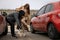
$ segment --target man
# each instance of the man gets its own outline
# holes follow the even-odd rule
[[[18,27],[17,26],[18,30],[20,28],[21,30],[21,20],[25,14],[26,13],[22,10],[21,10],[18,12],[12,13],[6,16],[6,20],[8,24],[9,23],[11,27],[11,33],[13,37],[16,37],[14,26],[15,22],[17,23]]]

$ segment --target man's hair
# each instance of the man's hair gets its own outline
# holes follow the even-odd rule
[[[25,14],[26,13],[22,10],[19,11],[20,16],[24,16]]]

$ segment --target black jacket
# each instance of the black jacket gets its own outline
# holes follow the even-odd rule
[[[11,23],[11,24],[16,22],[19,27],[21,26],[21,20],[23,15],[24,17],[25,12],[21,10],[22,11],[12,13],[6,16],[6,21]]]

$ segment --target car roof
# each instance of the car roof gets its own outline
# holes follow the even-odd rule
[[[51,3],[49,3],[53,5],[55,11],[56,10],[60,10],[60,1]]]

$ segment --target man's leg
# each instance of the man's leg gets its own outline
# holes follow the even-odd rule
[[[10,26],[11,29],[11,33],[13,37],[16,37],[15,30],[14,23],[10,23],[11,28]]]

